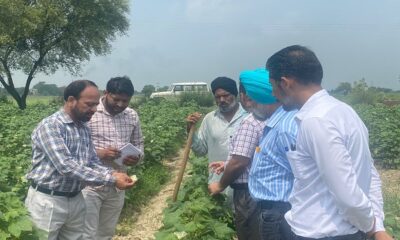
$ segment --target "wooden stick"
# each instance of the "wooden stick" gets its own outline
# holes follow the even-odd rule
[[[176,202],[178,193],[182,180],[187,163],[191,147],[192,143],[193,136],[194,134],[195,124],[193,124],[190,128],[189,132],[188,137],[185,148],[180,170],[178,174],[177,181],[175,185],[173,196],[173,202]]]

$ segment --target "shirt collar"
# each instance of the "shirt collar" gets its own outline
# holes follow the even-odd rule
[[[313,94],[305,103],[300,109],[298,113],[295,116],[296,119],[300,121],[303,120],[309,110],[318,103],[320,99],[324,97],[329,96],[329,93],[324,89],[321,90]]]
[[[74,122],[70,116],[70,115],[67,114],[64,109],[62,109],[58,112],[60,113],[60,118],[62,122],[67,124],[74,123]]]
[[[284,115],[286,111],[284,110],[282,106],[281,106],[279,107],[278,107],[267,121],[266,127],[267,126],[273,128],[279,121]]]

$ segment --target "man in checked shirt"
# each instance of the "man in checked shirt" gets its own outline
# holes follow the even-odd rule
[[[85,182],[100,185],[115,186],[120,189],[126,189],[132,187],[135,183],[127,175],[103,166],[96,154],[90,135],[89,129],[86,125],[96,111],[100,96],[97,86],[89,80],[77,80],[67,86],[64,92],[64,99],[65,103],[62,109],[41,121],[32,133],[32,168],[26,177],[31,183],[25,202],[27,208],[33,221],[42,234],[42,239],[83,239],[83,232],[85,209],[85,203],[81,191]]]
[[[261,239],[259,228],[259,220],[257,216],[259,211],[259,206],[257,202],[251,198],[248,188],[248,174],[251,164],[251,160],[261,137],[266,124],[266,120],[275,110],[279,105],[276,100],[272,95],[272,87],[269,83],[268,78],[268,73],[263,69],[258,69],[253,71],[243,71],[240,75],[240,82],[239,89],[242,105],[252,113],[242,121],[230,144],[230,158],[225,165],[224,173],[220,181],[209,185],[209,190],[212,195],[217,194],[224,190],[229,184],[234,190],[234,195],[233,200],[235,208],[235,219],[237,234],[239,240],[248,240],[246,239],[256,240]],[[224,162],[216,162],[209,165],[219,174],[224,169]]]
[[[111,167],[120,172],[126,172],[126,166],[136,165],[141,157],[128,156],[123,159],[123,165],[116,164],[113,160],[119,157],[120,153],[119,149],[128,143],[131,143],[139,149],[143,154],[143,139],[138,115],[135,110],[127,107],[134,93],[134,88],[130,79],[126,76],[112,78],[108,81],[104,95],[100,100],[97,111],[89,122],[92,138],[98,155],[104,165]],[[86,210],[84,240],[100,240],[111,239],[114,234],[117,222],[124,203],[125,192],[118,189],[112,186],[95,186],[86,186],[83,192],[87,208]]]

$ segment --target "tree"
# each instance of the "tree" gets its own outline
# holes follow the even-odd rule
[[[38,95],[45,96],[61,96],[62,92],[60,90],[57,86],[56,84],[47,84],[44,82],[40,82],[33,86],[33,89],[36,89],[38,94]]]
[[[141,93],[145,95],[145,97],[149,97],[154,91],[155,93],[155,87],[152,85],[145,85],[142,90]]]
[[[164,87],[160,87],[156,90],[160,92],[163,91],[167,91],[169,88],[169,86],[162,86]]]
[[[54,73],[57,69],[62,68],[74,74],[79,73],[81,61],[89,60],[91,55],[104,55],[110,51],[110,42],[115,39],[117,34],[124,34],[129,26],[127,15],[129,8],[129,0],[88,0],[82,1],[74,0],[0,0],[0,82],[11,96],[17,101],[19,108],[26,109],[26,100],[31,82],[37,72],[48,74]],[[23,71],[27,76],[23,93],[19,94],[14,87],[13,71]]]
[[[337,88],[333,90],[333,92],[339,94],[343,94],[345,96],[349,94],[351,92],[352,88],[351,83],[345,82],[341,82]]]

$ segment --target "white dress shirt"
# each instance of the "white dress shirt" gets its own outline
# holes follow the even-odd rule
[[[376,220],[376,230],[383,230],[383,201],[379,176],[373,164],[368,141],[368,131],[364,124],[352,108],[346,104],[330,96],[324,89],[312,95],[295,116],[299,126],[295,152],[290,150],[287,154],[295,178],[292,193],[289,200],[293,207],[285,216],[294,233],[300,236],[314,238],[319,238],[337,236],[355,233],[360,230],[366,232],[372,230],[375,216]]]

